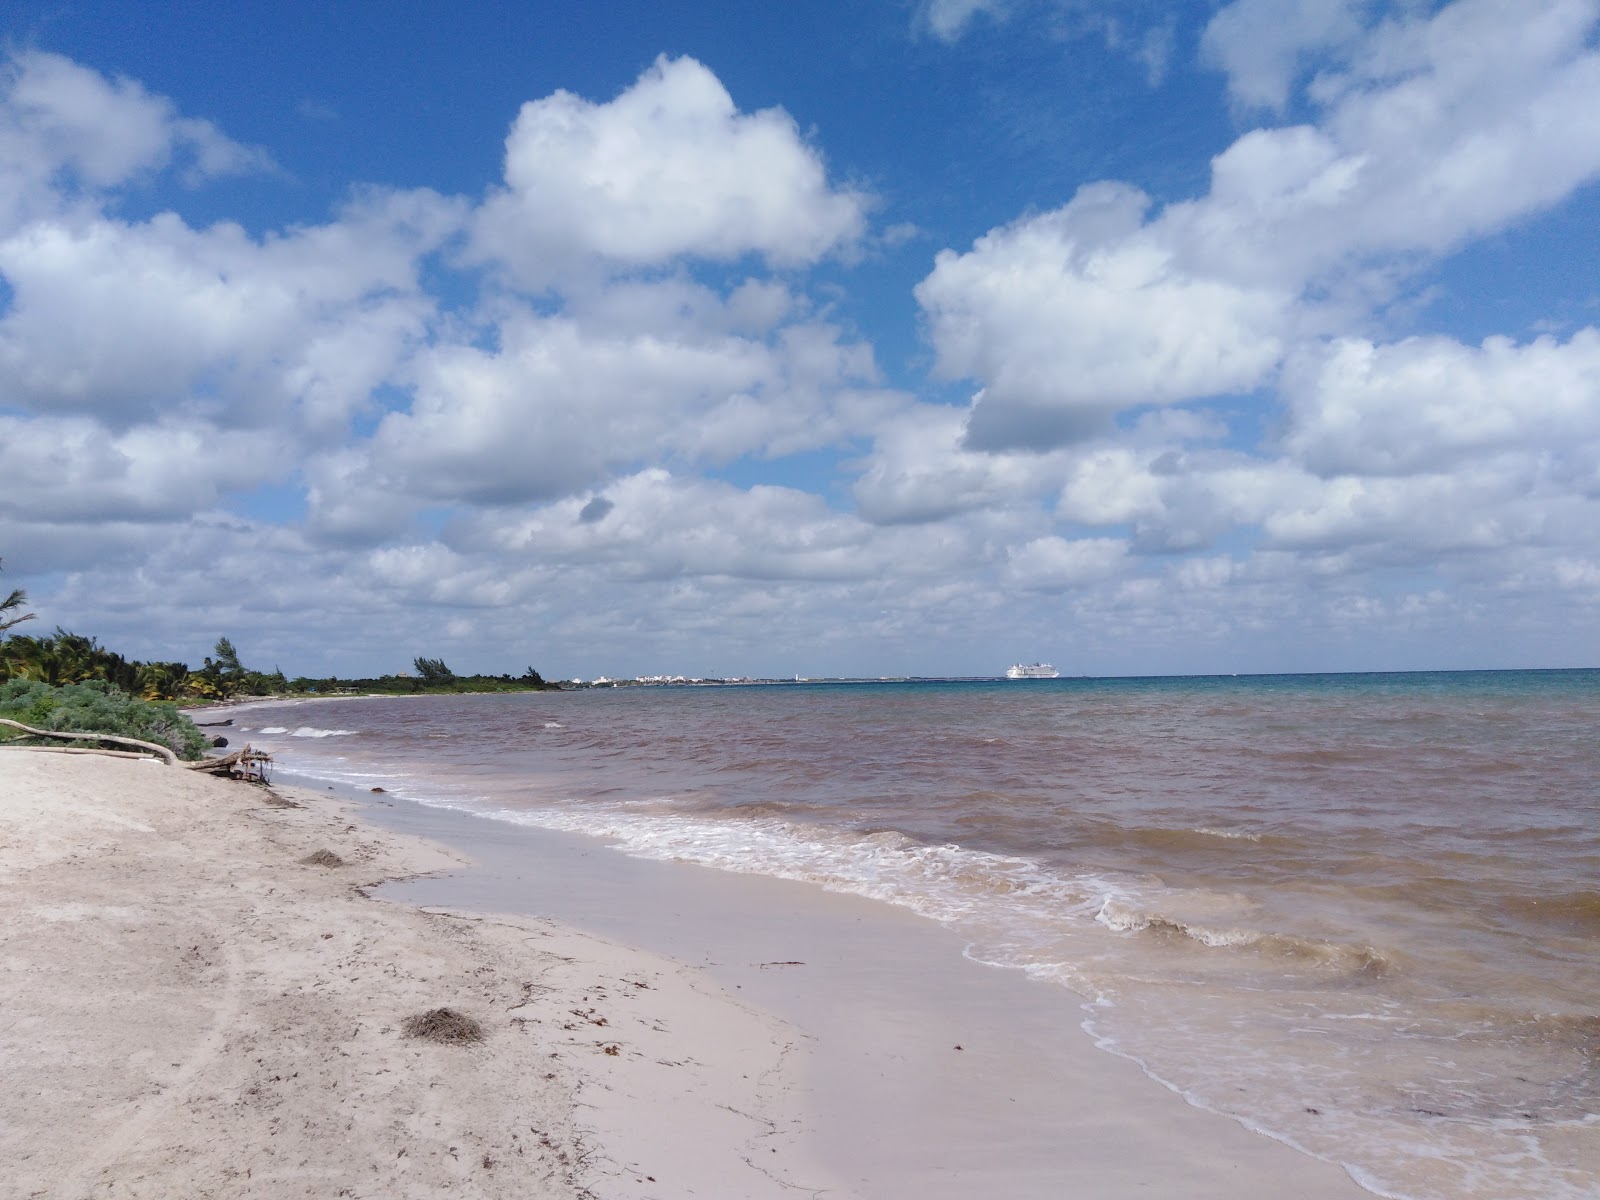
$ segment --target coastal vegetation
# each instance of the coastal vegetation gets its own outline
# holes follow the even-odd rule
[[[42,730],[131,737],[169,747],[181,758],[192,761],[201,758],[209,742],[203,733],[172,703],[143,701],[102,680],[57,686],[30,679],[14,679],[0,685],[0,717]],[[0,726],[0,740],[26,740],[26,736]]]
[[[164,698],[145,697],[145,680],[159,677],[154,668],[176,668],[182,664],[137,664],[99,646],[95,640],[58,629],[52,638],[36,638],[8,634],[11,629],[35,616],[21,611],[28,601],[24,590],[12,589],[0,603],[0,718],[40,730],[105,734],[137,739],[168,747],[182,759],[199,760],[208,744],[205,737],[190,719]],[[0,727],[0,741],[35,740],[8,727]]]
[[[238,695],[264,695],[285,692],[289,686],[281,672],[264,673],[244,668],[230,640],[222,637],[198,671],[181,662],[143,662],[129,659],[101,645],[96,638],[59,629],[46,638],[14,635],[0,642],[0,680],[28,680],[59,686],[97,681],[147,701],[210,701]]]
[[[245,697],[368,693],[397,694],[544,690],[557,688],[530,665],[521,675],[457,675],[439,658],[418,657],[413,660],[414,674],[404,672],[365,678],[287,676],[277,667],[268,673],[245,665],[230,638],[221,636],[198,669],[179,661],[139,661],[128,658],[100,644],[96,638],[58,628],[49,636],[10,634],[6,631],[36,615],[20,611],[27,603],[26,592],[16,588],[0,604],[0,682],[19,679],[58,687],[97,682],[144,701],[201,704]]]
[[[442,659],[414,658],[412,673],[401,672],[374,677],[344,678],[332,676],[321,678],[297,677],[286,682],[282,691],[294,695],[381,694],[388,695],[435,694],[559,690],[562,685],[546,681],[531,665],[521,675],[456,675]]]
[[[197,670],[182,662],[131,660],[101,645],[96,638],[57,629],[50,637],[14,635],[0,641],[0,680],[31,680],[58,686],[99,680],[142,700],[201,703],[256,696],[370,693],[396,694],[543,690],[556,688],[530,666],[520,675],[457,675],[438,659],[417,658],[414,672],[359,678],[287,676],[278,668],[266,673],[243,665],[231,640],[223,636]]]

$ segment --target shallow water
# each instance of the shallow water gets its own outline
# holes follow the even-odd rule
[[[239,730],[297,772],[519,823],[601,835],[629,852],[799,879],[896,903],[961,931],[971,957],[1069,987],[1086,998],[1090,1033],[1193,1100],[1347,1166],[1374,1192],[1411,1197],[1596,1197],[1600,1183],[1600,671],[623,689],[551,694],[347,700],[257,707],[239,714]]]

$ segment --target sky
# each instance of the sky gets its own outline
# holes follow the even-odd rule
[[[1066,675],[1600,666],[1600,0],[823,0],[802,4],[105,3],[10,0],[0,33],[0,585],[27,588],[38,623],[90,634],[130,657],[198,661],[226,634],[249,666],[311,676],[383,674],[437,656],[459,673],[764,676],[995,675],[1014,661],[1050,660]]]

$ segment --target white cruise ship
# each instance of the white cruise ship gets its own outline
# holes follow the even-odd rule
[[[1059,672],[1050,664],[1039,662],[1031,664],[1014,664],[1007,669],[1006,674],[1007,679],[1054,679],[1059,677]]]

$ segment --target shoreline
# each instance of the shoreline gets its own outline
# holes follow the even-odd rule
[[[1343,1168],[1189,1101],[1124,1054],[1098,1046],[1083,1028],[1085,1000],[1065,988],[969,959],[959,935],[906,909],[800,882],[626,855],[598,838],[500,822],[464,811],[352,791],[351,796],[381,826],[449,846],[473,865],[391,885],[381,893],[435,911],[543,913],[574,927],[695,965],[720,984],[809,1035],[817,1154],[861,1195],[880,1200],[959,1200],[999,1188],[1008,1200],[1054,1200],[1067,1187],[1080,1200],[1117,1200],[1133,1194],[1182,1195],[1189,1200],[1231,1200],[1240,1195],[1294,1194],[1301,1200],[1359,1200],[1373,1196]]]
[[[0,1145],[25,1196],[285,1195],[670,1197],[693,1196],[967,1197],[977,1192],[1108,1200],[1142,1192],[1201,1198],[1293,1193],[1301,1200],[1352,1200],[1370,1195],[1337,1168],[1186,1103],[1083,1035],[1075,996],[962,958],[955,935],[910,913],[788,881],[629,858],[590,839],[522,830],[402,800],[319,791],[309,782],[261,788],[123,760],[0,752],[0,874],[12,899],[0,935],[12,971],[11,1027],[0,1035],[13,1087],[0,1106]],[[429,1046],[400,1036],[403,1017],[445,1005],[482,1020],[489,1037],[481,1046]],[[302,861],[321,848],[346,861],[330,869]]]

